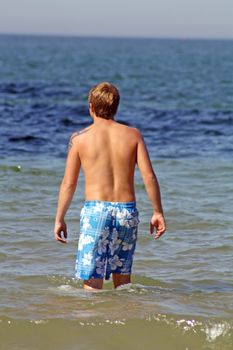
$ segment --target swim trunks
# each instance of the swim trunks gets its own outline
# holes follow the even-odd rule
[[[115,202],[93,201],[86,201],[84,206],[80,214],[80,234],[76,261],[75,274],[76,278],[87,280],[94,278],[102,278],[109,279],[111,273],[130,274],[133,261],[133,255],[135,250],[137,237],[137,229],[139,221],[138,217],[138,213],[135,202]]]

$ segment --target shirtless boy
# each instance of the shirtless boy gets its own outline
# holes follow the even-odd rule
[[[139,222],[134,189],[134,173],[136,164],[140,172],[153,208],[153,212],[150,222],[150,229],[151,235],[156,229],[155,238],[159,238],[165,231],[165,223],[161,201],[159,185],[151,164],[147,149],[139,130],[117,123],[114,119],[118,106],[120,98],[117,88],[109,83],[102,83],[92,88],[89,94],[89,111],[93,121],[92,125],[82,131],[71,136],[64,177],[61,183],[54,232],[56,240],[62,243],[66,243],[67,235],[67,228],[64,219],[76,188],[80,169],[82,167],[85,179],[85,203],[80,215],[80,233],[76,265],[76,277],[84,280],[84,289],[102,289],[104,276],[107,280],[112,275],[114,287],[129,283],[131,279],[131,270],[137,237],[137,227]]]

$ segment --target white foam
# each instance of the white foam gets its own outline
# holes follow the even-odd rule
[[[216,340],[216,338],[220,337],[221,336],[225,336],[230,329],[231,328],[229,324],[227,323],[218,323],[204,329],[207,337],[207,341],[212,342]]]

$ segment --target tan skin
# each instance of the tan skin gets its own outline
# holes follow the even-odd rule
[[[71,135],[70,144],[70,149],[68,153],[65,172],[60,188],[57,212],[55,223],[54,232],[56,240],[62,243],[66,243],[67,235],[67,228],[64,219],[67,211],[71,202],[77,185],[80,168],[83,168],[85,179],[85,200],[97,200],[115,202],[126,202],[135,201],[134,182],[134,176],[135,166],[137,165],[141,174],[147,192],[152,204],[153,210],[153,214],[150,221],[150,229],[151,235],[156,229],[155,238],[156,240],[166,231],[165,223],[161,201],[159,185],[155,174],[153,170],[146,146],[140,133],[137,129],[128,127],[118,123],[114,120],[107,120],[96,116],[92,105],[90,105],[90,114],[93,119],[93,124],[89,127],[78,134]],[[112,273],[113,279],[114,287],[129,283],[131,276]],[[101,289],[103,285],[103,279],[91,279],[84,282],[84,289]]]

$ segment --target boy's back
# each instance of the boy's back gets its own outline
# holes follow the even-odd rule
[[[100,120],[76,136],[72,138],[73,145],[78,150],[81,165],[83,169],[85,178],[85,196],[86,200],[98,200],[116,202],[122,202],[135,201],[134,186],[134,172],[137,156],[137,148],[140,135],[137,130],[123,125],[111,120],[100,119]]]

